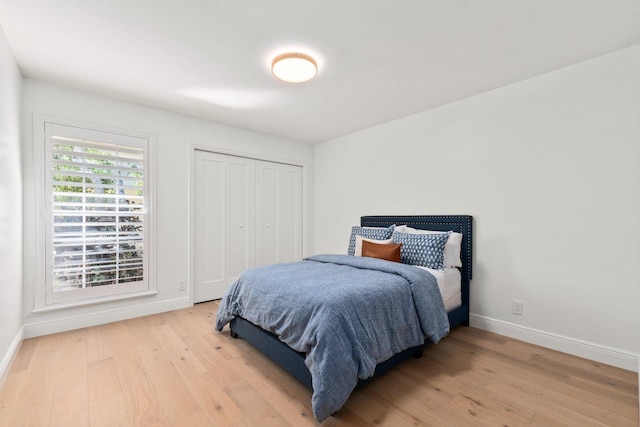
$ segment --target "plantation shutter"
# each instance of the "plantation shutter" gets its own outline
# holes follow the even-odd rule
[[[48,221],[47,301],[52,303],[138,291],[148,289],[146,237],[147,187],[146,170],[148,139],[50,123],[46,123],[46,185],[49,210]]]

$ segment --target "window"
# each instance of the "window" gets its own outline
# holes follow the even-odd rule
[[[150,276],[152,253],[151,236],[152,218],[149,214],[151,189],[150,158],[150,139],[134,135],[121,134],[44,121],[44,148],[45,272],[45,306],[75,302],[93,302],[120,297],[152,292]]]

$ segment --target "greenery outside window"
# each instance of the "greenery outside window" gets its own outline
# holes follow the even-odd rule
[[[151,292],[150,267],[152,248],[150,241],[151,218],[149,214],[150,201],[149,138],[46,122],[44,126],[45,136],[45,225],[46,305],[83,301],[102,300],[109,297]]]

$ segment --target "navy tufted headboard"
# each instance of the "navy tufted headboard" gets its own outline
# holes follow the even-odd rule
[[[472,246],[473,238],[472,229],[473,217],[466,215],[417,215],[405,216],[402,215],[398,216],[361,216],[361,226],[376,227],[385,227],[393,224],[400,225],[407,225],[413,228],[438,231],[454,231],[463,234],[461,253],[462,266],[461,270],[462,278],[468,281],[472,279]]]

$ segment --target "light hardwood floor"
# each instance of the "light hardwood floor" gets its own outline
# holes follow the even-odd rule
[[[310,405],[311,392],[243,341],[231,339],[227,328],[221,334],[212,330],[217,302],[198,304],[192,308],[63,333],[25,340],[0,392],[0,426],[284,426],[317,426]],[[603,426],[638,426],[638,386],[636,373],[596,363],[472,328],[458,327],[440,343],[426,348],[424,357],[407,361],[375,381],[354,392],[343,409],[324,422],[322,426]]]

